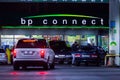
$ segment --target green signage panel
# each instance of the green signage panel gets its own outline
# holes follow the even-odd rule
[[[109,27],[105,26],[2,26],[2,28],[6,29],[4,28],[9,29],[14,29],[12,28],[17,29],[29,29],[27,28],[38,29],[36,28],[41,29],[52,28],[53,30],[53,28],[57,29],[55,28],[59,29],[63,29],[64,28],[69,29],[73,28],[76,29],[80,28],[78,29],[109,29]]]
[[[62,3],[66,2],[70,3],[68,2],[72,3],[70,2],[75,3],[109,3],[109,0],[0,0],[0,2],[64,2]]]

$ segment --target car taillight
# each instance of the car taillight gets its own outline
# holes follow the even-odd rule
[[[94,58],[95,58],[99,57],[98,56],[94,54],[92,55],[90,56]]]
[[[41,50],[40,53],[41,58],[44,58],[45,55],[45,51],[43,50]]]
[[[80,57],[82,55],[78,54],[75,54],[75,57]]]
[[[16,58],[16,50],[13,50],[13,57]]]

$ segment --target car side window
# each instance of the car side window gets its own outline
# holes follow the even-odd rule
[[[104,49],[101,47],[99,47],[98,50],[99,53],[105,53]]]
[[[5,53],[5,50],[1,49],[0,48],[0,53]]]

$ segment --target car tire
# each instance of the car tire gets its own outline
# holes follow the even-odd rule
[[[6,65],[9,63],[7,62],[2,63]]]
[[[22,69],[25,70],[28,68],[26,66],[22,66]]]
[[[96,66],[100,66],[100,63],[98,62],[96,62]]]
[[[47,62],[45,66],[44,64],[44,69],[47,70],[51,69],[50,68],[50,64],[48,63]]]
[[[85,66],[88,66],[90,64],[87,62],[85,62]]]
[[[101,64],[101,60],[99,58],[96,63],[96,66],[100,66]]]
[[[80,62],[76,62],[75,64],[76,66],[80,66]]]
[[[54,69],[55,67],[55,62],[54,60],[50,66],[50,69]]]
[[[64,61],[59,61],[59,64],[64,64]]]
[[[50,69],[50,65],[49,60],[50,57],[48,57],[48,59],[47,63],[43,66],[45,70],[46,70]]]
[[[13,69],[15,70],[19,70],[19,66],[15,65],[13,65]]]
[[[67,64],[72,64],[72,61],[68,61],[70,62],[67,62]]]
[[[11,64],[13,64],[13,56],[11,54]]]

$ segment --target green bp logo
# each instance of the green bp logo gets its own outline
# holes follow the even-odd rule
[[[104,20],[102,18],[91,16],[83,15],[69,14],[46,14],[48,15],[43,15],[31,16],[25,17],[20,19],[21,24],[24,25],[30,26],[33,25],[38,25],[36,26],[43,25],[49,25],[53,26],[54,25],[58,25],[62,26],[65,25],[71,25],[72,26],[73,25],[82,26],[80,25],[85,26],[86,25],[90,26],[93,25],[91,26],[96,25],[100,25],[98,26],[104,25]]]

